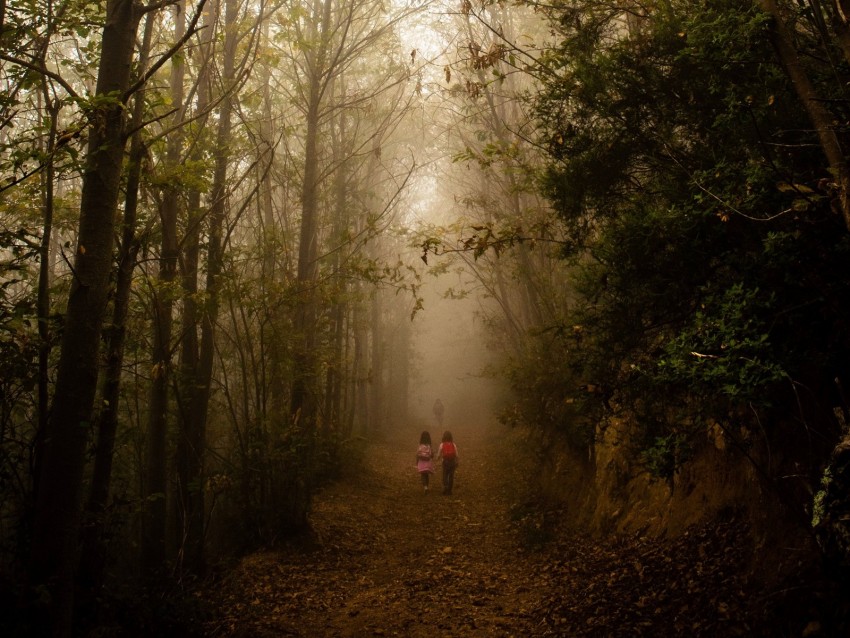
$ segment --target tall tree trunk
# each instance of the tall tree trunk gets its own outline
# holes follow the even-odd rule
[[[281,391],[270,384],[276,365],[270,360],[277,354],[274,339],[274,313],[271,309],[274,305],[278,236],[274,202],[275,189],[272,170],[275,164],[276,147],[272,108],[272,66],[264,60],[261,67],[261,75],[263,102],[257,149],[259,192],[257,200],[257,216],[261,231],[260,245],[261,265],[260,281],[261,297],[264,301],[264,314],[259,320],[259,361],[254,373],[256,380],[256,420],[249,431],[255,442],[254,449],[259,450],[259,471],[250,444],[242,456],[241,488],[247,528],[255,535],[255,539],[262,538],[262,530],[267,529],[267,515],[272,509],[270,485],[273,481],[273,443],[269,435],[272,421],[273,397]],[[270,42],[269,20],[263,20],[261,49]]]
[[[138,18],[133,0],[108,0],[96,92],[102,101],[89,128],[89,144],[83,178],[78,241],[64,327],[53,407],[47,429],[35,511],[31,561],[34,584],[46,587],[50,593],[52,635],[63,637],[71,635],[73,624],[74,567],[79,531],[86,450],[90,435],[93,403],[97,388],[99,350],[102,325],[106,309],[112,260],[112,246],[124,151],[124,104],[114,97],[128,91]]]
[[[380,433],[384,426],[384,371],[385,357],[382,302],[380,289],[376,288],[372,291],[371,300],[371,357],[370,413],[371,417],[369,427],[371,433]]]
[[[409,382],[411,353],[410,349],[411,331],[410,308],[400,304],[392,309],[390,320],[395,328],[385,330],[389,335],[384,357],[387,369],[386,380],[386,423],[390,426],[407,422],[408,418]]]
[[[79,588],[90,604],[95,599],[102,585],[105,556],[102,538],[111,481],[116,434],[117,430],[126,327],[133,273],[139,248],[136,232],[139,189],[146,148],[140,124],[143,120],[145,105],[145,91],[141,90],[135,95],[132,122],[135,129],[131,139],[126,186],[125,202],[120,244],[118,248],[118,268],[113,303],[112,324],[108,333],[106,351],[106,367],[102,392],[101,411],[98,422],[94,462],[88,502],[86,508],[87,523],[83,532],[80,565]],[[148,14],[139,58],[139,73],[143,73],[147,66],[155,20]]]
[[[169,393],[172,370],[172,354],[173,314],[175,299],[174,283],[177,277],[179,252],[177,230],[180,206],[179,193],[176,186],[170,185],[165,188],[159,210],[162,235],[158,277],[153,291],[152,357],[147,436],[143,523],[141,557],[143,570],[149,578],[159,578],[167,557],[167,515],[168,471],[167,456]],[[182,81],[176,81],[175,76],[181,73],[177,62],[172,67],[172,99],[178,98],[176,119],[180,117],[182,102]],[[179,134],[174,134],[168,142],[167,164],[173,168],[179,161]],[[181,10],[175,28],[185,28]],[[176,33],[175,41],[182,36],[182,31]]]
[[[275,249],[277,242],[277,234],[274,210],[274,186],[272,170],[274,163],[276,146],[274,139],[272,116],[271,65],[263,64],[263,117],[260,127],[261,146],[259,150],[260,158],[258,168],[261,184],[258,202],[263,233],[262,238],[262,273],[261,282],[264,292],[273,284],[275,275]],[[263,47],[269,40],[269,29],[270,19],[263,22]]]
[[[178,479],[177,519],[181,521],[177,545],[183,545],[186,536],[188,484],[193,473],[191,443],[195,426],[192,413],[196,379],[200,363],[198,330],[202,313],[199,302],[199,270],[201,250],[201,231],[204,219],[200,191],[193,187],[188,194],[187,226],[182,244],[181,275],[183,310],[181,328],[181,345],[179,382],[180,392],[180,435],[177,442],[176,462]],[[202,41],[198,49],[200,70],[197,85],[196,109],[201,121],[201,129],[207,121],[207,113],[212,103],[211,92],[213,36],[218,18],[219,1],[206,4]],[[200,163],[203,159],[202,145],[196,141],[192,159],[194,163]]]
[[[369,350],[368,341],[368,325],[363,301],[358,297],[363,293],[360,289],[353,313],[354,359],[353,363],[354,373],[354,392],[352,404],[353,431],[365,436],[368,432],[370,419],[368,396],[368,387],[370,380],[370,375],[368,355]]]
[[[331,323],[330,330],[331,351],[326,373],[325,390],[324,425],[326,430],[341,431],[341,401],[342,381],[345,363],[343,358],[346,285],[345,278],[340,276],[341,253],[348,227],[347,175],[344,146],[346,139],[346,114],[340,109],[334,122],[332,146],[333,152],[333,164],[336,168],[334,179],[334,212],[331,237],[334,244],[330,266],[334,283],[334,298],[330,316]]]
[[[340,408],[339,412],[343,435],[348,438],[353,432],[353,401],[354,387],[351,381],[354,377],[353,351],[354,347],[351,328],[352,304],[347,302],[343,319],[344,326],[343,353],[343,360],[347,362],[347,369],[344,381],[340,379]]]
[[[318,277],[318,149],[319,107],[316,87],[311,93],[308,113],[305,152],[304,184],[302,194],[302,216],[300,234],[298,272],[299,299],[295,314],[295,330],[297,337],[295,372],[291,398],[291,410],[294,422],[305,431],[311,431],[315,421],[315,390],[316,344],[315,321],[317,315],[315,305],[315,283]]]
[[[294,368],[290,404],[292,423],[292,434],[301,452],[294,482],[292,486],[288,525],[295,529],[307,526],[311,489],[309,477],[312,461],[317,412],[317,339],[316,322],[318,318],[316,285],[319,271],[319,250],[318,246],[320,173],[319,166],[319,138],[321,119],[321,107],[327,85],[327,72],[326,68],[331,16],[332,0],[316,0],[314,4],[312,37],[317,41],[316,52],[308,56],[308,96],[302,198],[302,215],[299,239],[299,251],[297,281],[299,296],[294,314],[294,328],[297,342],[294,353]]]
[[[339,432],[342,425],[341,403],[342,395],[342,381],[344,374],[345,362],[343,357],[344,337],[345,326],[344,322],[345,312],[345,304],[338,299],[334,303],[331,312],[331,358],[327,367],[325,396],[324,425],[326,430]],[[340,297],[344,295],[344,283],[340,283],[340,291],[336,294]]]
[[[39,247],[39,271],[37,303],[39,342],[38,377],[38,425],[36,441],[36,471],[38,471],[43,453],[44,436],[48,426],[49,408],[49,360],[52,349],[49,319],[51,307],[50,290],[51,264],[50,260],[54,210],[55,169],[53,160],[49,159],[43,177],[44,194],[43,203],[43,221],[42,238]],[[56,141],[58,117],[61,106],[58,101],[52,103],[49,92],[45,86],[44,97],[50,122],[50,128],[47,141],[46,156],[52,159]]]
[[[201,322],[201,337],[198,365],[194,378],[186,430],[182,433],[180,454],[180,488],[184,514],[182,528],[185,540],[182,553],[184,569],[194,573],[202,573],[204,568],[204,554],[203,549],[205,516],[204,497],[204,460],[206,448],[206,433],[215,349],[216,324],[218,319],[224,254],[223,235],[224,222],[228,201],[227,176],[230,153],[235,74],[234,63],[238,35],[236,25],[238,7],[236,0],[225,0],[224,25],[225,40],[224,44],[222,82],[225,93],[220,103],[215,153],[215,165],[210,197],[208,249],[207,256],[206,297]]]
[[[62,107],[61,102],[55,98],[47,77],[42,77],[40,91],[37,96],[40,111],[44,111],[50,123],[46,141],[40,144],[40,149],[48,159],[44,170],[41,174],[43,220],[42,237],[39,248],[39,271],[37,301],[39,343],[37,405],[37,430],[34,445],[34,496],[37,492],[45,435],[48,425],[50,404],[49,379],[49,359],[53,348],[49,325],[49,317],[51,309],[50,286],[52,268],[51,253],[52,248],[53,220],[55,209],[55,154],[57,144],[59,117]],[[52,35],[55,31],[57,21],[66,9],[62,5],[55,13],[53,4],[46,6],[47,12],[45,19],[47,30],[37,48],[36,57],[40,66],[45,67]],[[2,23],[5,19],[5,2],[0,19],[0,37],[2,37]]]

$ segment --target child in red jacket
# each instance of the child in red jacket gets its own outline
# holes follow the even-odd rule
[[[449,495],[452,493],[455,471],[458,464],[458,457],[457,448],[453,441],[453,437],[450,431],[446,430],[443,435],[441,443],[438,450],[438,459],[442,458],[443,494]]]

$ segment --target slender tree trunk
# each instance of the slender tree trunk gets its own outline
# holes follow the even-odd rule
[[[202,313],[199,302],[199,272],[201,249],[201,233],[204,217],[201,201],[201,192],[195,187],[188,192],[187,226],[182,245],[181,276],[183,303],[179,386],[180,390],[180,435],[177,442],[176,462],[178,479],[177,519],[181,522],[177,544],[182,546],[186,539],[188,519],[188,484],[194,474],[192,463],[193,452],[191,443],[195,429],[193,415],[196,378],[200,364],[198,331]],[[197,84],[196,110],[205,125],[207,119],[207,111],[211,108],[212,46],[213,35],[218,17],[219,2],[207,3],[204,23],[203,40],[198,48],[200,72]],[[202,161],[202,145],[196,141],[192,159],[196,164]]]
[[[206,448],[206,433],[215,349],[216,324],[218,319],[224,254],[223,231],[228,199],[226,179],[231,155],[230,151],[235,78],[234,61],[238,34],[236,28],[237,0],[225,0],[224,25],[225,39],[223,55],[223,88],[225,94],[220,103],[215,154],[215,164],[211,194],[207,259],[206,298],[201,323],[201,338],[198,363],[190,402],[188,426],[182,437],[181,463],[180,490],[185,514],[182,525],[185,541],[183,549],[184,568],[193,573],[202,573],[204,568],[204,554],[203,550],[205,514],[204,499],[204,460]]]
[[[834,171],[838,187],[841,213],[846,227],[850,231],[850,171],[842,148],[835,130],[836,123],[834,117],[824,105],[817,93],[794,46],[792,35],[779,7],[776,0],[759,0],[760,6],[772,19],[771,39],[777,55],[808,114],[812,124],[816,131],[823,151],[830,167]]]
[[[275,249],[277,241],[277,235],[274,211],[274,186],[272,168],[274,166],[275,148],[272,116],[271,65],[263,64],[263,119],[260,126],[261,148],[260,147],[261,160],[258,165],[261,183],[259,202],[260,212],[260,219],[263,231],[262,243],[262,283],[264,291],[274,282],[275,272]],[[263,23],[263,34],[264,46],[269,40],[269,19]]]
[[[411,349],[411,320],[406,312],[399,320],[399,334],[395,342],[394,355],[395,366],[392,373],[394,384],[392,395],[395,399],[391,423],[404,423],[408,421],[409,409],[410,374],[412,354]]]
[[[60,637],[71,636],[73,624],[74,569],[80,522],[83,472],[90,433],[93,403],[97,388],[99,346],[106,307],[112,263],[112,246],[124,151],[124,104],[107,96],[122,95],[128,90],[138,17],[133,0],[108,0],[96,92],[104,101],[95,113],[89,132],[89,144],[83,180],[78,241],[64,327],[53,407],[47,430],[35,512],[31,559],[33,584],[46,586],[50,594],[52,634]]]
[[[177,229],[179,210],[179,197],[174,187],[167,187],[160,208],[160,220],[162,237],[158,276],[153,292],[153,324],[151,382],[149,401],[146,458],[143,528],[141,553],[142,567],[148,577],[155,578],[160,576],[167,557],[166,531],[167,527],[167,504],[168,482],[167,451],[169,400],[172,360],[173,311],[175,299],[174,283],[177,277],[178,259]],[[171,155],[173,145],[169,150],[169,159],[174,159]]]
[[[315,351],[316,345],[315,334],[315,283],[318,277],[318,107],[317,97],[312,96],[308,115],[305,154],[304,185],[302,195],[302,217],[300,235],[298,271],[299,299],[295,314],[295,329],[299,344],[296,350],[296,367],[291,399],[291,409],[294,421],[302,428],[309,431],[314,426],[315,412]]]
[[[270,64],[266,63],[262,66],[263,78],[263,118],[260,128],[260,142],[258,167],[260,183],[260,194],[258,198],[258,216],[262,229],[262,239],[261,252],[262,258],[261,285],[262,297],[265,301],[267,310],[271,307],[275,287],[276,273],[276,254],[279,244],[274,202],[274,172],[276,147],[272,119],[272,105],[273,101],[271,86],[272,72]],[[271,420],[272,403],[269,398],[279,391],[270,387],[269,381],[273,374],[274,365],[269,360],[275,353],[273,334],[274,323],[272,314],[267,311],[260,323],[259,330],[260,368],[261,382],[258,388],[258,398],[259,422],[263,430],[262,435],[265,442],[264,451],[268,454],[268,430],[267,425]],[[263,22],[263,47],[269,42],[269,28],[270,20]],[[259,502],[266,504],[266,495],[262,495]]]
[[[90,604],[95,599],[102,585],[105,558],[102,537],[111,481],[115,443],[118,421],[121,380],[124,357],[124,348],[132,279],[139,247],[136,231],[138,200],[143,163],[146,149],[139,124],[144,120],[145,94],[143,89],[135,95],[132,122],[136,129],[131,139],[126,186],[125,204],[118,255],[118,269],[113,302],[112,324],[108,334],[106,350],[106,367],[102,392],[102,408],[98,422],[94,462],[88,502],[86,508],[87,522],[83,535],[80,565],[79,588]],[[139,72],[143,72],[147,65],[155,20],[148,15],[139,56]]]
[[[345,321],[345,305],[340,301],[336,301],[333,305],[331,315],[332,343],[331,360],[328,366],[326,382],[325,427],[328,431],[340,431],[342,424],[341,399],[345,362],[343,356]],[[341,290],[340,295],[345,294]]]
[[[245,513],[246,526],[255,537],[251,540],[262,539],[267,525],[267,513],[272,510],[270,485],[273,481],[273,447],[269,425],[272,421],[273,397],[277,391],[268,383],[274,375],[275,364],[271,360],[275,355],[273,312],[269,311],[273,304],[276,269],[277,228],[274,206],[274,185],[272,171],[275,161],[275,149],[272,113],[271,66],[265,63],[262,68],[263,104],[263,117],[260,127],[260,143],[258,147],[258,164],[259,194],[257,200],[258,221],[262,231],[260,240],[261,268],[260,281],[261,297],[264,301],[264,312],[258,324],[259,340],[257,345],[259,360],[254,368],[256,402],[254,422],[248,432],[255,442],[248,445],[241,455],[242,466],[241,483],[243,493],[242,506]],[[261,47],[269,41],[269,21],[264,21]]]
[[[60,101],[54,97],[46,77],[41,77],[41,91],[37,94],[38,110],[44,111],[50,123],[45,146],[41,143],[41,150],[48,160],[41,178],[43,189],[43,232],[39,250],[39,274],[37,296],[39,343],[37,402],[37,429],[34,445],[34,497],[37,493],[45,434],[48,426],[50,394],[49,389],[49,359],[53,348],[49,326],[49,317],[51,309],[50,286],[52,267],[50,258],[52,247],[53,219],[55,208],[55,161],[54,154],[57,148],[58,120],[62,107]],[[45,20],[46,30],[36,56],[41,66],[45,66],[50,40],[55,31],[56,20],[64,13],[64,7],[60,7],[56,16],[53,5],[48,5]],[[5,20],[5,3],[3,3],[0,24]]]
[[[36,439],[36,477],[43,452],[44,435],[47,430],[49,413],[49,360],[52,349],[49,319],[51,308],[50,290],[51,268],[50,260],[54,210],[55,167],[52,159],[47,164],[43,179],[44,188],[42,237],[39,249],[39,271],[37,304],[39,340],[38,379],[38,427]],[[49,94],[45,86],[44,98],[47,102],[47,110],[50,121],[50,128],[47,141],[46,156],[52,158],[56,142],[58,117],[61,106],[57,103],[51,103]]]
[[[324,426],[326,430],[340,430],[342,426],[341,403],[342,380],[345,362],[343,356],[346,282],[340,275],[341,252],[348,226],[347,176],[344,145],[346,138],[346,115],[340,110],[335,121],[333,140],[333,163],[336,168],[334,183],[334,214],[331,235],[334,247],[330,266],[335,284],[333,305],[330,313],[331,325],[331,353],[326,375],[325,390]]]
[[[339,411],[343,434],[347,439],[353,431],[353,421],[352,398],[354,390],[351,381],[354,377],[353,354],[353,343],[351,325],[352,304],[347,302],[343,319],[344,326],[343,331],[344,336],[343,343],[343,360],[347,362],[347,369],[344,379],[340,379],[340,407]]]
[[[370,381],[368,354],[368,335],[366,314],[362,300],[357,300],[353,313],[354,333],[354,391],[352,411],[354,422],[354,431],[361,435],[368,435],[369,421],[368,385]]]
[[[305,151],[302,197],[302,215],[300,233],[298,271],[297,275],[300,297],[295,313],[295,330],[299,345],[295,353],[295,374],[291,398],[291,412],[294,421],[303,432],[312,433],[315,424],[316,410],[316,330],[315,283],[318,277],[319,177],[319,145],[320,111],[326,85],[325,70],[330,29],[332,0],[324,0],[314,5],[314,24],[319,23],[312,36],[318,40],[317,52],[311,56],[309,67],[309,86],[306,125]]]
[[[296,343],[293,354],[294,362],[292,389],[290,395],[291,435],[299,450],[297,467],[293,466],[288,489],[285,526],[291,529],[306,528],[312,488],[310,482],[318,408],[317,385],[318,381],[317,328],[317,285],[319,269],[319,197],[320,175],[319,137],[321,120],[321,107],[327,86],[326,67],[332,0],[315,0],[311,36],[316,41],[316,51],[308,54],[308,93],[302,198],[302,207],[297,274],[298,298],[294,314],[294,328]]]
[[[184,133],[182,127],[185,116],[185,63],[181,60],[175,60],[172,64],[170,77],[172,106],[177,110],[171,124],[176,130],[169,136],[167,150],[167,165],[170,170],[177,170],[183,158]],[[187,316],[194,317],[194,305],[186,302],[185,287],[185,252],[181,263],[180,245],[175,245],[175,255],[182,266],[179,270],[183,292],[183,306],[180,343],[184,352],[195,345],[194,331],[186,331]],[[184,439],[184,423],[188,417],[181,411],[178,418],[181,434],[177,441],[176,470],[178,478],[178,498],[173,499],[172,512],[174,519],[182,522],[185,518],[186,504],[183,498],[181,452]],[[163,194],[163,209],[168,211],[168,217],[175,219],[175,237],[177,233],[176,220],[181,210],[181,190],[179,185],[173,184],[166,187]],[[185,15],[185,1],[175,5],[174,40],[182,38],[186,28]],[[182,548],[185,535],[182,525],[177,525],[176,538],[169,538],[170,543]],[[185,358],[181,357],[179,379],[182,383]],[[208,19],[206,26],[210,31],[215,27]],[[166,524],[166,530],[175,531],[172,526]],[[199,91],[199,102],[203,101],[203,94]],[[178,551],[178,557],[183,557],[183,553]],[[190,220],[194,218],[191,211],[189,215]],[[178,396],[178,405],[182,405]]]
[[[384,373],[385,355],[382,302],[380,288],[372,291],[371,302],[371,358],[370,413],[371,417],[369,427],[371,433],[380,433],[384,426]]]

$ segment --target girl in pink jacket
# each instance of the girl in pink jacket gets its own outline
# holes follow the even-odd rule
[[[424,490],[427,492],[429,488],[429,483],[430,475],[434,473],[433,454],[431,443],[431,438],[429,432],[423,431],[420,437],[420,441],[417,449],[416,460],[417,471],[419,472]]]

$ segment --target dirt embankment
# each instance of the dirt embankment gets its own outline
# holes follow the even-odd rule
[[[812,610],[802,609],[791,618],[769,617],[779,601],[750,579],[745,568],[753,551],[745,523],[731,515],[689,529],[675,539],[645,538],[633,533],[594,539],[571,530],[569,511],[544,506],[533,488],[534,464],[503,431],[474,439],[458,430],[456,436],[461,458],[453,496],[442,496],[437,488],[424,493],[413,467],[417,433],[369,445],[360,470],[317,494],[312,517],[316,541],[309,547],[293,547],[252,555],[204,596],[216,613],[206,626],[207,636],[434,636],[652,636],[827,635],[827,627]]]

